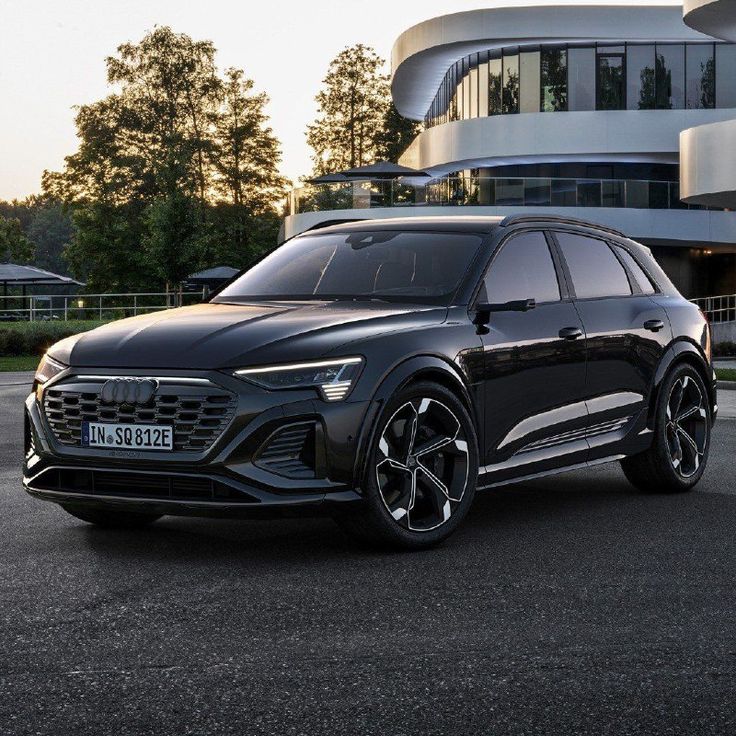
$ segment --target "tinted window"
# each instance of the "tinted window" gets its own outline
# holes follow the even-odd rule
[[[560,300],[560,293],[553,261],[544,235],[540,232],[531,232],[518,235],[507,241],[493,260],[484,282],[485,294],[481,293],[480,300],[495,303],[534,298],[538,303]]]
[[[482,238],[476,234],[385,231],[362,231],[353,233],[317,234],[298,237],[279,248],[248,271],[220,293],[216,300],[226,301],[241,298],[316,299],[370,297],[386,300],[441,304],[448,303],[478,250]]]
[[[618,246],[614,246],[618,254],[632,273],[634,279],[643,293],[648,294],[655,293],[655,289],[651,281],[639,264],[627,250]]]
[[[571,275],[575,292],[578,298],[589,298],[626,295],[632,294],[626,272],[606,242],[593,238],[567,233],[560,232],[556,235]]]

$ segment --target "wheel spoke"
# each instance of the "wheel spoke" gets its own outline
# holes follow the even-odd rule
[[[685,388],[688,378],[687,376],[683,379],[677,381],[673,387],[668,405],[668,409],[667,413],[669,418],[671,419],[678,416],[682,402]]]
[[[687,453],[691,462],[692,468],[692,472],[694,472],[698,469],[700,462],[700,457],[701,453],[694,439],[684,430],[678,427],[677,434],[678,438],[680,438],[680,445],[683,450],[687,449]]]
[[[415,449],[413,454],[418,458],[436,451],[454,442],[455,437],[441,436],[442,437],[437,437],[422,444]]]

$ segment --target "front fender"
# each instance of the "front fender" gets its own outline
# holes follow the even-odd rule
[[[474,403],[471,398],[471,391],[466,378],[456,366],[441,357],[429,355],[419,355],[407,359],[396,365],[383,379],[377,387],[373,395],[370,408],[366,414],[359,440],[356,456],[355,477],[357,491],[362,492],[363,480],[371,446],[378,428],[378,420],[385,404],[393,395],[411,381],[422,378],[436,381],[449,388],[456,390],[465,404],[479,431],[482,426],[478,419]]]

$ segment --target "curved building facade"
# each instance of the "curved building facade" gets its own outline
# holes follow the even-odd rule
[[[677,7],[549,6],[479,10],[433,18],[401,33],[392,50],[392,95],[398,112],[425,125],[399,162],[431,173],[431,181],[374,182],[306,188],[293,192],[283,234],[287,237],[328,220],[447,213],[450,206],[475,214],[511,214],[538,208],[613,225],[649,245],[678,287],[690,297],[736,292],[736,215],[709,201],[683,201],[680,189],[680,133],[695,127],[727,124],[736,114],[736,46],[686,26]]]
[[[721,122],[701,125],[683,131],[680,137],[681,171],[681,187],[683,200],[688,203],[732,209],[736,209],[736,110],[732,110],[731,119]],[[689,26],[731,41],[736,41],[736,2],[732,0],[686,0],[683,10],[685,23]]]

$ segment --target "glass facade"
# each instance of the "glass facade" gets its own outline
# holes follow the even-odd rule
[[[644,43],[569,45],[548,45],[528,47],[511,47],[472,54],[455,63],[447,72],[425,119],[426,126],[430,127],[450,121],[501,114],[595,110],[631,110],[736,107],[736,45],[721,43]]]

